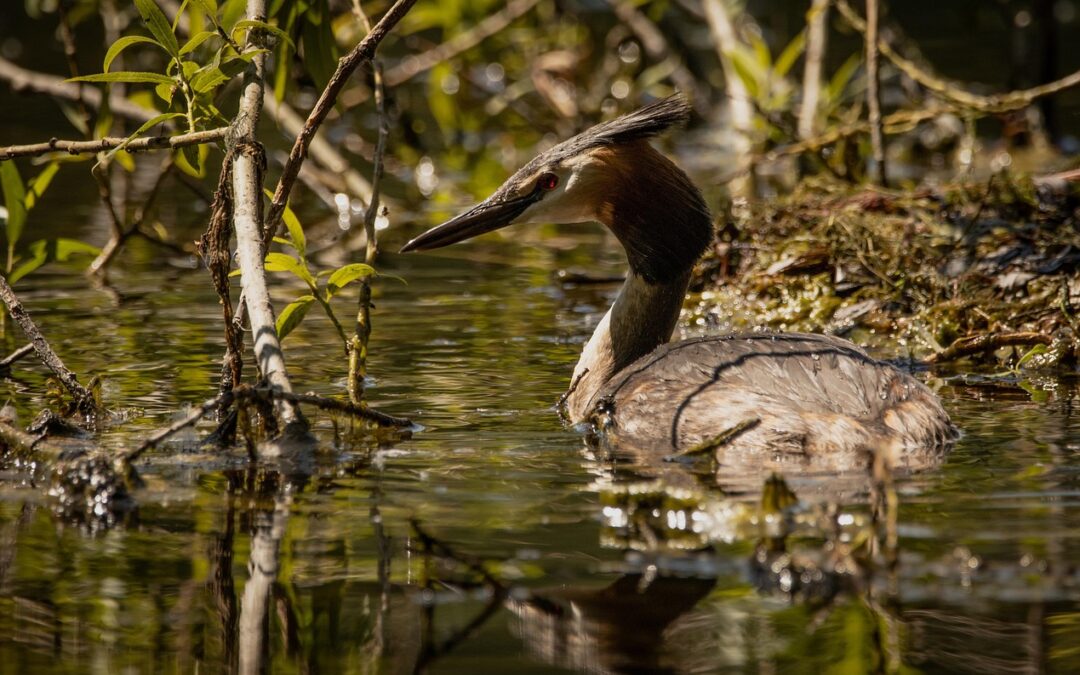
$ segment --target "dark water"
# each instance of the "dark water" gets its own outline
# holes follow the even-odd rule
[[[151,454],[139,468],[148,486],[137,493],[138,509],[105,531],[55,518],[42,489],[12,470],[0,491],[0,671],[12,672],[216,672],[260,662],[271,672],[559,672],[865,671],[904,668],[932,671],[1074,671],[1079,668],[1080,434],[1075,383],[1051,380],[1017,386],[956,386],[934,381],[965,435],[940,468],[897,479],[897,567],[858,565],[843,553],[873,533],[865,481],[818,477],[791,481],[807,506],[790,522],[785,554],[762,541],[778,532],[757,515],[758,487],[734,494],[668,475],[664,488],[638,488],[631,473],[589,453],[575,431],[563,429],[551,407],[613,287],[560,287],[550,271],[606,247],[594,232],[564,228],[553,243],[581,243],[577,250],[510,242],[450,251],[470,258],[387,256],[383,268],[408,278],[408,286],[386,279],[378,285],[372,396],[379,408],[413,417],[426,427],[412,439],[381,448],[335,438],[329,418],[316,419],[323,452],[307,467],[248,466],[240,452],[226,457],[202,454],[189,434]],[[105,445],[124,449],[212,390],[221,346],[217,310],[205,272],[137,262],[150,254],[136,247],[131,263],[113,277],[121,300],[62,270],[28,278],[22,296],[74,369],[104,375],[106,398],[127,421],[104,434]],[[332,394],[343,390],[344,362],[325,321],[313,315],[285,344],[297,386]],[[36,368],[23,368],[3,386],[27,416],[42,406],[43,380]],[[244,595],[268,587],[265,607]],[[280,285],[282,301],[296,291]]]

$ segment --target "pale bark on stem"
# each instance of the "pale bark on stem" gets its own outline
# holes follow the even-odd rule
[[[96,406],[92,393],[79,383],[75,374],[65,366],[62,360],[51,347],[4,277],[0,275],[0,296],[12,317],[32,344],[37,355],[74,398],[78,408],[85,412],[92,411]]]
[[[381,63],[372,58],[375,101],[379,123],[378,137],[373,160],[372,192],[364,218],[364,228],[366,241],[365,264],[374,265],[378,250],[377,245],[375,222],[379,205],[379,190],[383,169],[383,159],[389,128],[385,107],[385,83]],[[371,303],[372,291],[369,277],[360,280],[357,316],[353,335],[348,345],[349,357],[348,390],[352,404],[362,405],[364,398],[364,383],[367,373],[368,344],[372,330],[371,319]],[[370,34],[371,30],[370,23],[358,0],[353,0],[354,13]]]
[[[237,254],[245,303],[253,334],[254,351],[262,374],[272,389],[288,393],[292,390],[275,326],[274,312],[267,288],[262,237],[262,174],[265,158],[256,140],[255,132],[263,102],[265,54],[254,57],[245,75],[239,108],[230,135],[235,145],[232,168],[233,225],[237,240]],[[284,424],[287,435],[298,438],[307,433],[307,423],[296,403],[282,399],[275,401],[275,409]],[[248,0],[247,20],[266,21],[265,0]],[[248,39],[250,46],[258,31],[250,31]],[[270,454],[276,447],[269,444],[263,451]]]
[[[108,137],[87,141],[77,141],[54,139],[41,143],[0,147],[0,161],[25,156],[40,156],[55,152],[61,152],[74,155],[96,153],[111,150],[123,145],[125,150],[132,153],[136,152],[161,149],[171,149],[217,142],[225,138],[229,128],[222,127],[214,129],[183,134],[140,137],[128,142],[128,138]]]
[[[372,59],[376,49],[388,33],[415,4],[416,0],[397,0],[374,27],[349,54],[339,60],[337,68],[308,117],[301,132],[297,137],[276,188],[269,213],[266,219],[266,236],[268,241],[277,231],[287,200],[313,138],[333,106],[352,73],[359,65]]]
[[[829,8],[832,0],[813,0],[807,15],[807,35],[801,104],[798,117],[798,135],[801,140],[808,140],[816,135],[824,56],[826,51]]]
[[[728,107],[735,140],[733,151],[734,157],[749,157],[752,147],[752,139],[754,120],[754,109],[748,90],[735,69],[732,55],[738,47],[738,38],[728,9],[722,0],[704,0],[703,5],[708,26],[713,38],[717,54],[723,70],[728,99]],[[751,197],[753,193],[753,178],[751,170],[746,179],[734,181],[730,189],[744,197]]]
[[[874,164],[870,179],[878,185],[886,186],[887,176],[881,106],[878,38],[879,16],[879,0],[866,0],[867,27],[865,38],[867,86],[868,122],[870,127],[871,149]]]

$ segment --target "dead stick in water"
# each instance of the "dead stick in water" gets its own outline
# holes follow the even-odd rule
[[[0,276],[0,297],[7,307],[9,313],[30,340],[34,350],[45,365],[50,369],[72,396],[80,410],[86,412],[93,410],[96,406],[93,394],[79,383],[74,373],[66,367],[61,359],[51,347],[28,313],[23,306],[6,279]]]
[[[1007,346],[1035,345],[1039,344],[1048,345],[1052,343],[1052,337],[1040,333],[1030,332],[1017,332],[1016,333],[988,334],[971,336],[958,339],[942,351],[928,357],[926,362],[934,364],[957,360],[973,354],[991,351]]]

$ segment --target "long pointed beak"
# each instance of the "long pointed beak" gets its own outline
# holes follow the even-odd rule
[[[531,205],[540,199],[540,191],[536,190],[531,193],[521,197],[495,203],[490,198],[446,222],[427,231],[408,242],[400,249],[400,253],[435,249],[450,245],[509,225]]]

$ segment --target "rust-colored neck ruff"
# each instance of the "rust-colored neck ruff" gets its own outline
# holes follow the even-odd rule
[[[612,230],[626,251],[630,272],[612,307],[600,322],[586,346],[576,367],[567,403],[571,421],[580,422],[588,416],[597,393],[610,378],[634,361],[669,340],[677,322],[687,287],[691,268],[708,244],[711,233],[711,220],[700,193],[683,171],[644,141],[597,149],[591,157],[598,167],[593,175],[604,189],[594,191],[598,219]]]

